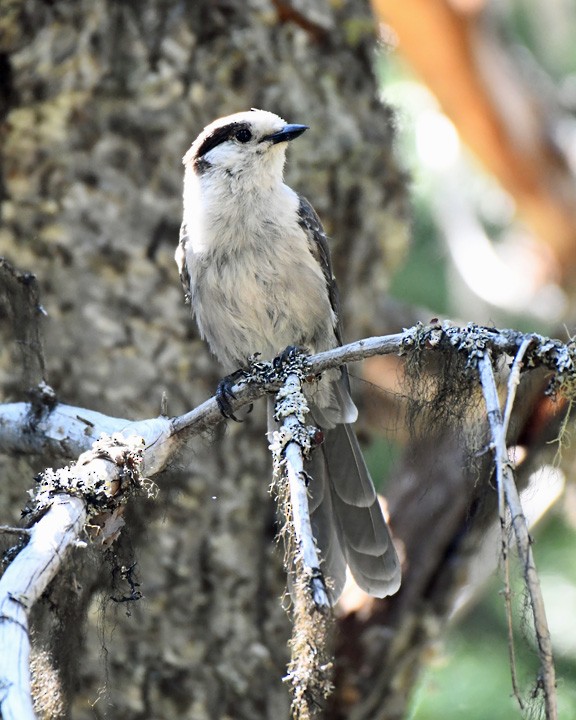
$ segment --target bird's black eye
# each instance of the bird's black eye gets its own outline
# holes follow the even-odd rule
[[[239,142],[244,143],[249,142],[252,138],[252,133],[246,128],[241,128],[235,133],[235,137]]]

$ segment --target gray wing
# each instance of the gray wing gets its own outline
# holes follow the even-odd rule
[[[325,232],[320,219],[311,204],[303,196],[299,196],[300,205],[298,211],[299,223],[306,233],[312,254],[318,261],[322,269],[326,282],[330,302],[336,318],[334,330],[337,345],[343,345],[342,323],[340,317],[340,307],[339,294],[332,267],[328,238]],[[348,373],[346,366],[341,366],[341,379],[335,386],[336,401],[342,407],[344,412],[347,413],[354,409],[350,394],[350,387]]]
[[[303,196],[299,196],[300,203],[298,212],[299,223],[307,235],[311,251],[320,264],[326,281],[330,302],[337,320],[334,330],[338,345],[342,345],[342,330],[340,318],[340,309],[339,296],[335,278],[333,273],[328,240],[320,219],[312,206]]]
[[[383,597],[397,592],[400,582],[400,564],[370,476],[353,429],[350,424],[340,424],[326,430],[324,443],[312,453],[308,466],[311,477],[309,501],[314,535],[322,554],[325,574],[332,579],[332,601],[338,598],[344,586],[347,564],[359,586],[367,592],[377,597]],[[339,297],[331,263],[328,240],[320,220],[308,201],[300,196],[299,218],[309,240],[312,252],[321,265],[326,281],[331,304],[337,318],[334,330],[337,343],[342,344]],[[349,399],[349,383],[346,367],[342,365],[342,378],[334,384],[337,402],[346,404]],[[313,406],[311,410],[316,422],[322,425],[322,411]]]
[[[191,299],[190,277],[186,261],[186,245],[188,241],[188,235],[186,223],[181,224],[179,236],[179,242],[175,254],[175,259],[179,269],[180,279],[184,290],[185,298],[185,302],[190,305]]]

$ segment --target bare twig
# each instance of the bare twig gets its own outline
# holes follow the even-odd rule
[[[505,513],[505,509],[501,510],[499,505],[501,542],[501,551],[504,568],[504,595],[508,641],[508,648],[512,690],[521,711],[525,710],[525,707],[518,681],[513,622],[512,595],[510,579],[510,569],[509,546],[506,523]]]
[[[504,438],[506,438],[512,411],[516,395],[517,389],[519,385],[521,372],[524,364],[524,358],[529,347],[534,341],[534,337],[528,334],[523,340],[514,358],[508,379],[507,386],[507,392],[502,424],[502,433]]]
[[[512,526],[515,536],[518,553],[523,569],[526,584],[531,603],[536,637],[541,665],[539,681],[542,686],[544,693],[545,708],[547,720],[557,720],[557,709],[554,665],[551,641],[539,580],[533,557],[529,532],[514,480],[512,468],[509,462],[506,447],[505,429],[500,408],[490,353],[486,350],[479,361],[479,371],[490,424],[496,467],[496,474],[499,490],[503,492],[507,506],[510,512]],[[529,343],[522,343],[521,348],[525,354]],[[512,391],[510,402],[512,404],[515,384],[509,386]],[[517,362],[518,374],[522,356]]]
[[[501,539],[501,550],[504,569],[504,595],[508,633],[508,644],[511,678],[513,693],[522,712],[525,706],[518,683],[513,623],[512,594],[510,579],[509,539],[507,528],[507,510],[505,501],[504,482],[498,482],[498,503]],[[520,376],[526,351],[532,341],[532,337],[527,337],[523,341],[513,361],[508,379],[506,400],[502,425],[502,436],[506,438],[517,389],[520,381]]]
[[[30,530],[27,528],[8,526],[4,525],[0,525],[0,534],[10,534],[19,535],[25,537],[30,537]]]

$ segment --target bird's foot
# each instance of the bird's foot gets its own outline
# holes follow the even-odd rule
[[[274,368],[277,372],[287,371],[290,365],[291,365],[298,361],[306,352],[304,348],[297,346],[289,345],[277,356],[273,359],[272,363]]]
[[[218,384],[215,395],[218,406],[221,413],[225,418],[233,420],[237,422],[243,422],[235,416],[231,405],[231,401],[237,398],[232,388],[241,380],[246,378],[247,374],[246,370],[240,368],[222,379]]]
[[[242,423],[234,414],[231,401],[237,398],[232,388],[240,382],[247,382],[259,385],[276,385],[291,372],[303,373],[307,366],[307,350],[297,346],[289,346],[273,359],[272,363],[260,361],[258,353],[250,357],[246,368],[241,368],[223,378],[218,384],[215,396],[221,414],[226,418]]]

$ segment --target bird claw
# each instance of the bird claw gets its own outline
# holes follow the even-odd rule
[[[290,345],[283,350],[278,356],[274,358],[271,365],[274,371],[270,374],[270,364],[258,361],[259,352],[248,359],[248,369],[241,368],[223,378],[218,384],[215,395],[218,407],[223,417],[239,422],[244,422],[235,416],[232,407],[232,401],[237,398],[232,388],[240,381],[248,379],[252,382],[267,382],[276,381],[278,374],[290,370],[293,363],[307,351],[301,347]],[[248,413],[252,410],[253,405],[249,406]]]
[[[274,369],[278,371],[282,369],[284,365],[295,359],[298,355],[304,352],[303,348],[293,345],[289,345],[277,356],[273,360],[272,364],[273,364]]]
[[[231,404],[231,400],[237,399],[232,389],[235,384],[247,374],[242,368],[233,373],[223,378],[218,384],[215,395],[219,410],[224,417],[239,422],[243,422],[234,415]]]

